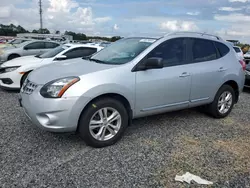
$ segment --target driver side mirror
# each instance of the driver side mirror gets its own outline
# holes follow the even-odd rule
[[[23,47],[24,50],[28,50],[29,48],[26,46]]]
[[[162,69],[164,67],[163,64],[163,60],[162,58],[152,57],[153,58],[149,58],[144,61],[145,62],[141,64],[138,68],[140,70],[156,69]]]
[[[61,55],[57,57],[54,59],[58,61],[65,60],[67,59],[67,56],[63,55]]]

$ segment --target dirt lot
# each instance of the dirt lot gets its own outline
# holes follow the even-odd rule
[[[10,93],[0,90],[0,187],[68,187],[96,187],[164,187],[168,188],[183,187],[189,187],[188,185],[180,183],[174,181],[175,175],[190,172],[213,182],[212,187],[246,187],[250,187],[250,91],[244,92],[241,96],[240,102],[236,105],[229,118],[216,120],[193,109],[134,120],[133,125],[129,127],[123,139],[118,143],[110,147],[99,149],[94,149],[86,146],[76,134],[54,134],[42,131],[35,127],[25,116],[17,101],[17,93]],[[203,187],[194,185],[190,187]]]

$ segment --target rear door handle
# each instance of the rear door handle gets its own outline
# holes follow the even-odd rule
[[[222,67],[220,67],[218,71],[219,72],[223,72],[227,70],[226,68]]]
[[[178,77],[183,77],[181,78],[186,77],[190,76],[190,74],[186,72],[184,72]]]

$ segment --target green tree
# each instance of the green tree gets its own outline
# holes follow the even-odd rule
[[[39,28],[38,33],[45,34],[50,34],[50,31],[46,28],[42,28],[44,29],[40,29]]]
[[[121,37],[119,36],[115,36],[111,38],[111,42],[114,42],[121,39]]]

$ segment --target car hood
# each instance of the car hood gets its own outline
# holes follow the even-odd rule
[[[56,79],[72,76],[80,76],[94,72],[95,72],[108,69],[110,69],[118,66],[116,65],[110,65],[97,63],[93,61],[91,61],[80,59],[76,59],[78,60],[67,60],[63,62],[59,62],[40,67],[31,72],[29,76],[29,80],[36,83],[36,84],[43,85],[47,83]]]
[[[250,57],[250,54],[244,54],[244,57]]]
[[[16,58],[8,61],[2,64],[1,67],[8,67],[17,66],[21,66],[29,64],[37,63],[41,63],[44,59],[38,58],[34,56],[25,56],[17,58]]]

